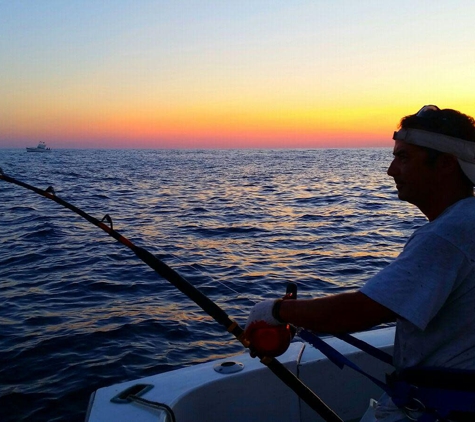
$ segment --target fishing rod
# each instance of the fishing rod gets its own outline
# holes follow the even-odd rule
[[[111,217],[107,214],[100,221],[87,213],[57,196],[51,185],[45,190],[40,189],[6,175],[0,167],[0,179],[27,189],[55,202],[77,214],[104,231],[119,242],[133,251],[136,256],[161,276],[177,288],[222,326],[247,348],[251,350],[251,355],[259,357],[260,361],[265,365],[290,388],[308,405],[314,410],[327,422],[344,422],[324,402],[297,377],[274,357],[264,355],[255,350],[252,345],[244,336],[244,331],[237,322],[231,319],[224,310],[181,276],[174,270],[151,253],[135,244],[114,229]]]

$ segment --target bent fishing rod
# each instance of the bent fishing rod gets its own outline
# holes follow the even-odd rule
[[[133,251],[137,257],[183,293],[229,332],[248,349],[282,381],[290,388],[308,405],[314,410],[327,422],[344,422],[324,402],[297,377],[274,357],[264,356],[257,352],[244,337],[244,331],[237,322],[231,319],[224,310],[181,276],[174,270],[151,253],[135,244],[114,229],[111,217],[107,214],[100,221],[87,213],[57,196],[51,185],[45,190],[40,189],[6,175],[0,167],[0,179],[12,184],[25,188],[53,201],[77,214],[104,231],[119,242]]]

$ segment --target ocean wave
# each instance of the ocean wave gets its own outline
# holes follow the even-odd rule
[[[11,150],[0,152],[0,165],[7,174],[43,188],[53,184],[59,196],[95,216],[111,215],[117,230],[158,257],[243,324],[252,305],[265,298],[281,298],[289,281],[297,282],[300,297],[313,297],[355,289],[394,258],[411,232],[425,221],[417,212],[398,201],[394,187],[385,173],[391,149],[313,150],[131,151],[55,150],[47,160]],[[54,203],[1,181],[0,190],[3,200],[0,210],[0,291],[3,299],[0,303],[0,419],[5,422],[21,420],[50,421],[83,421],[90,393],[100,387],[240,352],[243,347],[195,304],[100,229]]]

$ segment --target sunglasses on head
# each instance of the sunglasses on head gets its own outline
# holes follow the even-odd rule
[[[434,111],[440,111],[440,108],[434,105],[426,105],[422,107],[416,114],[417,117],[430,117]]]

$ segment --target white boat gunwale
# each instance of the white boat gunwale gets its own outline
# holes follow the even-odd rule
[[[213,422],[221,421],[241,421],[278,422],[283,421],[302,422],[323,420],[265,366],[256,359],[251,358],[247,352],[231,357],[179,369],[99,389],[91,395],[86,422],[96,422],[110,420],[117,422],[133,420],[137,422],[160,421],[169,421],[165,412],[149,409],[135,403],[121,404],[110,403],[111,399],[126,388],[138,383],[152,384],[153,388],[143,395],[144,399],[164,403],[171,407],[178,422],[199,421]],[[297,376],[346,422],[359,420],[368,406],[370,398],[377,398],[382,394],[382,390],[364,376],[349,368],[340,369],[320,352],[311,346],[300,342],[293,342],[285,354],[279,357],[279,361]],[[325,341],[370,374],[384,381],[385,374],[391,372],[393,368],[356,348],[334,337],[327,337]],[[387,352],[392,353],[394,338],[394,327],[387,327],[356,334],[357,337]],[[233,361],[243,363],[244,370],[229,374],[218,373],[213,369],[216,365]]]

